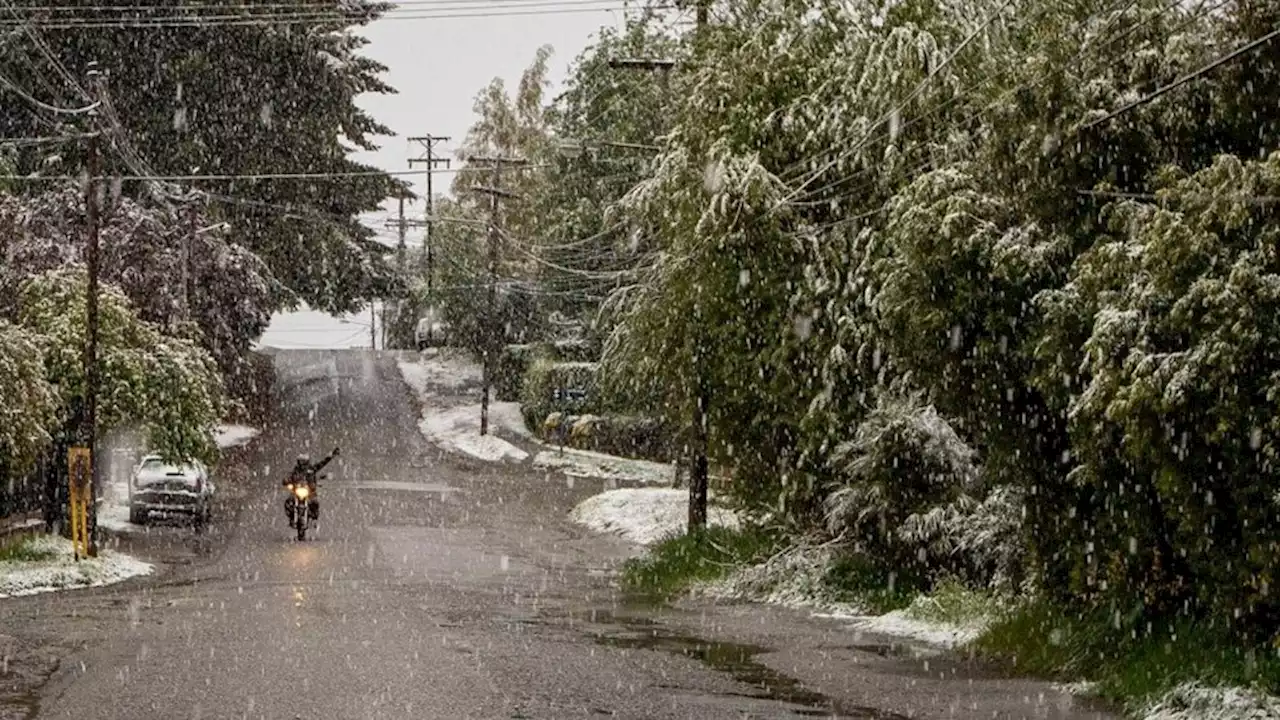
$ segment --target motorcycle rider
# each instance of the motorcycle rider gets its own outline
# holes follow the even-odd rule
[[[283,481],[282,485],[286,486],[306,483],[310,490],[308,508],[311,519],[318,520],[319,512],[319,506],[316,489],[318,473],[330,462],[340,454],[340,449],[335,447],[332,453],[317,463],[311,463],[309,454],[303,453],[299,454],[294,467],[287,478]],[[293,524],[292,498],[288,497],[285,501],[286,513],[290,524]]]

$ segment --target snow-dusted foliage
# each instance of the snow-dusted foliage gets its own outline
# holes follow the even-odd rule
[[[1137,715],[1143,720],[1275,720],[1280,717],[1280,698],[1253,689],[1238,687],[1210,687],[1197,683],[1184,683],[1171,690]]]
[[[615,177],[604,172],[605,148],[587,148],[521,187],[539,200],[524,227],[547,234],[558,259],[514,248],[531,293],[610,292],[599,320],[608,337],[602,369],[605,394],[688,431],[704,401],[713,463],[723,467],[736,506],[802,537],[843,535],[842,553],[877,546],[876,561],[919,569],[924,586],[947,574],[1012,590],[1033,582],[1044,600],[1080,607],[1133,607],[1132,619],[1208,613],[1249,635],[1274,626],[1276,505],[1274,337],[1275,161],[1280,84],[1275,53],[1243,55],[1149,102],[1132,102],[1271,30],[1280,19],[1271,4],[1080,0],[861,0],[802,3],[765,0],[716,7],[716,20],[694,38],[666,43],[650,25],[609,39],[622,55],[671,57],[677,64],[664,73],[587,73],[602,53],[587,53],[574,71],[570,98],[542,117],[490,93],[483,107],[517,138],[530,128],[551,131],[528,144],[543,153],[563,139],[620,139],[637,145]]]
[[[403,183],[354,158],[353,153],[376,150],[379,137],[393,134],[357,103],[356,96],[394,93],[382,78],[386,67],[366,55],[360,27],[375,19],[391,6],[374,0],[347,0],[327,6],[336,13],[324,23],[301,28],[291,23],[246,23],[228,35],[225,27],[171,25],[147,33],[121,33],[109,21],[71,32],[25,33],[0,47],[0,59],[10,68],[49,55],[78,76],[92,61],[110,65],[110,107],[102,110],[106,126],[121,129],[104,143],[100,173],[110,175],[260,174],[270,172],[333,172],[353,175],[303,181],[201,183],[221,217],[235,228],[236,242],[264,260],[273,275],[304,299],[309,307],[341,314],[360,308],[370,297],[382,297],[396,285],[384,243],[358,218],[405,189]],[[85,144],[79,140],[72,144],[18,143],[14,153],[17,174],[82,176],[87,170]],[[48,112],[26,102],[10,102],[4,117],[4,138],[32,138],[84,130],[82,122],[53,126]],[[32,66],[14,78],[20,86],[43,85],[35,94],[59,106],[72,107],[83,92],[64,83],[47,84],[46,69]],[[156,189],[151,183],[124,182],[123,194],[138,199]],[[23,192],[34,186],[18,183]]]
[[[174,208],[145,205],[123,196],[108,204],[103,214],[100,235],[102,278],[123,290],[141,319],[172,329],[184,319],[184,302],[189,302],[189,318],[200,328],[202,342],[226,373],[238,371],[252,342],[267,326],[272,310],[293,297],[279,284],[259,257],[229,239],[233,236],[200,207]],[[77,188],[68,187],[34,196],[0,196],[0,245],[5,261],[0,272],[1,305],[11,303],[19,286],[32,276],[83,260],[84,235],[84,196]],[[184,241],[189,258],[189,276],[184,284]]]
[[[128,298],[116,286],[100,285],[98,358],[101,370],[97,420],[104,429],[129,421],[146,424],[153,448],[173,458],[194,457],[210,460],[216,457],[212,428],[221,420],[223,401],[222,379],[210,355],[193,340],[162,333],[160,327],[138,318]],[[60,420],[64,423],[78,416],[85,388],[84,364],[86,276],[82,267],[73,266],[44,273],[24,282],[18,294],[17,320],[33,333],[43,355],[45,378],[57,388]]]
[[[49,430],[55,425],[56,399],[53,388],[46,381],[45,368],[38,338],[22,328],[0,320],[0,473],[0,477],[23,472],[51,440]]]
[[[955,548],[946,531],[972,509],[973,501],[968,497],[976,480],[975,454],[931,405],[924,404],[918,396],[897,396],[884,394],[851,439],[837,447],[832,457],[845,481],[825,499],[827,529],[832,535],[845,537],[870,556],[893,563],[922,564],[928,559],[945,563]]]
[[[1280,152],[1263,161],[1245,162],[1228,155],[1189,177],[1171,169],[1161,174],[1158,202],[1120,201],[1106,210],[1108,233],[1075,261],[1068,284],[1039,296],[1048,322],[1038,351],[1044,362],[1043,388],[1062,404],[1071,422],[1075,484],[1088,490],[1107,533],[1078,559],[1081,580],[1097,587],[1156,586],[1173,598],[1191,599],[1235,613],[1272,613],[1278,609],[1269,582],[1280,570],[1271,529],[1280,525],[1280,515],[1269,499],[1280,489],[1277,473],[1280,387],[1280,231],[1273,208],[1255,198],[1280,195]],[[1124,514],[1106,508],[1125,507]]]

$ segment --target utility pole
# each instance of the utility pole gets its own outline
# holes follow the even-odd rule
[[[491,196],[491,215],[488,234],[488,273],[489,277],[488,304],[482,342],[482,388],[480,434],[488,435],[489,406],[495,351],[501,343],[499,324],[497,320],[497,306],[496,289],[499,260],[499,243],[502,235],[500,205],[501,199],[514,199],[520,196],[502,189],[501,169],[505,165],[524,165],[527,161],[517,158],[475,156],[467,160],[492,165],[492,187],[474,186],[470,189]]]
[[[376,301],[371,300],[370,305],[370,330],[371,350],[377,350],[376,321]]]
[[[87,552],[90,557],[97,556],[97,499],[100,495],[99,468],[96,445],[97,437],[96,412],[99,377],[97,350],[99,331],[99,216],[98,177],[100,170],[100,145],[96,125],[96,111],[91,111],[90,116],[93,127],[89,138],[86,192],[86,217],[87,233],[85,255],[87,270],[86,309],[86,339],[84,351],[85,381],[83,420],[80,439],[84,447],[89,448],[89,460],[91,493],[88,499],[86,523],[88,542]],[[92,61],[88,70],[90,90],[95,102],[101,101],[103,93],[102,76],[96,61]]]
[[[692,417],[693,455],[690,471],[688,513],[688,532],[692,533],[706,529],[708,513],[709,467],[709,422],[708,413],[710,398],[710,389],[707,382],[701,337],[696,337],[693,348],[693,365],[695,384],[695,393]],[[696,37],[694,46],[696,54],[704,46],[708,23],[710,0],[695,0],[697,4],[696,15]],[[700,308],[695,309],[695,322],[699,328],[703,327]]]
[[[694,430],[694,455],[689,473],[689,532],[694,533],[707,528],[707,492],[710,485],[710,462],[708,458],[710,451],[710,443],[707,411],[710,404],[710,389],[707,382],[707,372],[703,358],[703,337],[694,337]],[[710,0],[695,0],[698,5],[698,24],[694,32],[698,33],[694,42],[694,53],[698,53],[707,37],[707,19],[710,12]],[[694,322],[699,328],[704,326],[701,316],[701,301],[694,309]]]
[[[436,158],[435,153],[435,144],[449,141],[450,137],[429,135],[408,138],[410,142],[415,142],[423,146],[425,152],[419,157],[408,160],[411,169],[417,164],[427,165],[424,221],[425,225],[422,260],[425,265],[429,303],[434,303],[433,287],[434,263],[431,229],[433,210],[433,172],[438,165],[443,164],[445,168],[451,167],[451,160],[446,158]]]
[[[383,340],[384,348],[392,346],[399,348],[405,347],[409,323],[407,311],[406,292],[402,292],[395,305],[392,328],[388,334],[386,316],[386,308],[384,304]],[[407,276],[407,251],[406,238],[408,225],[405,216],[405,197],[401,195],[398,199],[398,216],[396,221],[386,221],[385,226],[397,228],[396,274],[403,282]]]
[[[693,399],[689,474],[688,529],[690,533],[702,531],[707,525],[709,477],[709,409],[711,389],[707,381],[701,336],[694,339],[691,362],[693,374]],[[669,78],[668,72],[678,66],[676,61],[650,58],[614,58],[607,62],[612,69],[648,71],[663,71],[665,79]],[[696,0],[695,56],[701,52],[709,24],[710,0]],[[694,323],[701,327],[701,302],[695,308]]]

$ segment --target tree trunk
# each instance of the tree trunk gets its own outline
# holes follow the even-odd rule
[[[708,453],[708,434],[707,419],[708,391],[700,384],[699,391],[695,400],[693,418],[693,444],[689,483],[688,529],[690,533],[704,529],[707,523],[708,507],[708,476],[709,472]]]

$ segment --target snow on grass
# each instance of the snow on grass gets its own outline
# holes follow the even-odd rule
[[[70,540],[57,536],[40,536],[27,541],[25,550],[38,557],[34,559],[17,559],[0,562],[0,597],[14,597],[63,590],[109,585],[134,577],[152,574],[155,566],[127,555],[109,550],[101,550],[98,557],[83,559],[77,562],[73,558],[73,547]]]
[[[584,500],[571,511],[570,519],[598,532],[620,535],[629,541],[641,545],[650,545],[669,536],[686,532],[687,526],[688,490],[665,488],[622,488],[608,491]],[[708,524],[736,528],[739,522],[736,514],[729,510],[712,505],[708,510]]]
[[[539,452],[532,463],[536,467],[561,471],[570,476],[599,478],[653,484],[671,483],[674,471],[671,464],[619,457],[600,453],[569,448],[564,448],[563,453],[558,449]]]
[[[719,600],[756,602],[796,609],[816,611],[815,615],[845,619],[865,617],[863,608],[838,599],[824,581],[833,558],[831,548],[820,545],[796,545],[776,554],[763,562],[737,569],[721,579],[696,587],[693,594]]]
[[[1068,695],[1077,696],[1092,696],[1098,694],[1099,683],[1095,681],[1086,681],[1082,680],[1068,683],[1053,683],[1051,686],[1054,690]]]
[[[904,610],[895,610],[882,615],[858,619],[848,627],[853,630],[916,640],[932,645],[950,649],[960,647],[973,641],[985,631],[989,621],[976,620],[966,623],[956,623],[926,619],[913,616],[909,608]]]
[[[718,600],[756,602],[809,611],[815,617],[845,622],[850,630],[907,639],[945,648],[953,648],[967,644],[983,633],[1002,606],[990,597],[957,586],[943,585],[932,595],[919,595],[908,608],[879,615],[869,614],[866,608],[828,584],[828,572],[835,559],[835,550],[829,545],[802,544],[789,547],[763,562],[738,569],[721,579],[696,587],[693,594]]]
[[[482,381],[482,369],[476,362],[461,352],[433,348],[425,351],[415,360],[397,359],[397,365],[405,381],[421,399],[443,391],[457,392]]]
[[[1209,687],[1195,683],[1184,683],[1171,690],[1139,715],[1144,720],[1280,720],[1280,699],[1255,690],[1236,687]]]
[[[447,450],[459,452],[484,461],[502,461],[509,460],[520,462],[528,458],[528,453],[491,433],[483,436],[479,434],[480,418],[480,408],[478,404],[441,409],[425,408],[418,428],[427,440]],[[501,418],[511,418],[511,408],[503,408],[490,414],[494,427]],[[513,403],[493,403],[491,411],[497,406],[515,405]],[[519,419],[518,406],[513,415]]]
[[[258,429],[239,425],[219,425],[215,432],[215,439],[217,446],[221,449],[227,449],[244,445],[261,433]]]
[[[918,595],[907,608],[882,615],[858,620],[851,627],[857,630],[913,639],[945,648],[956,648],[967,644],[981,636],[1005,608],[1005,604],[992,595],[971,590],[957,583],[943,583],[935,588],[932,593]]]

